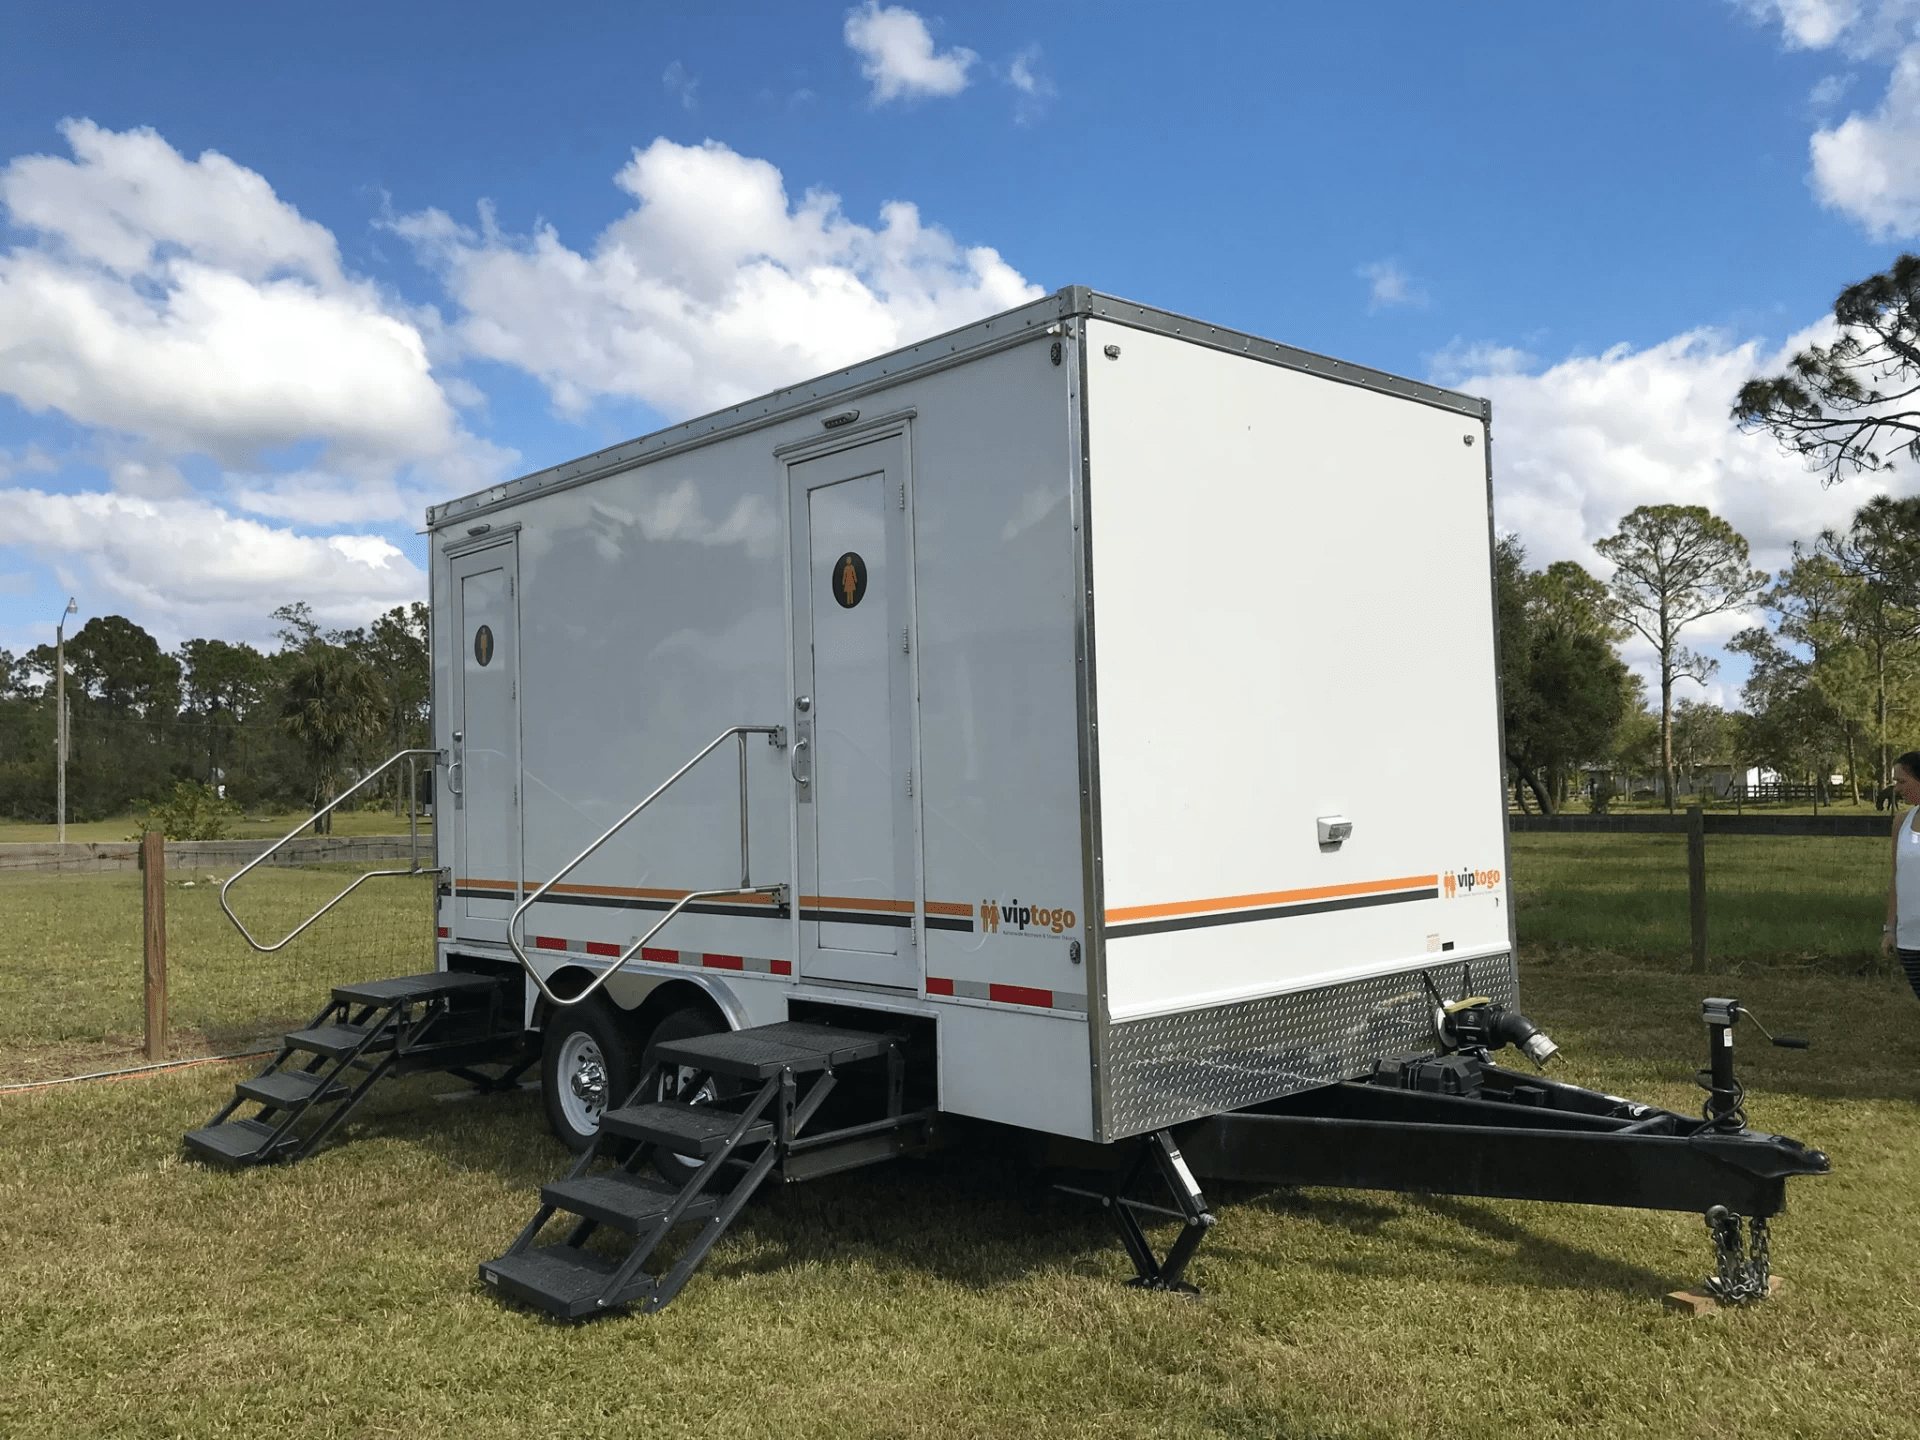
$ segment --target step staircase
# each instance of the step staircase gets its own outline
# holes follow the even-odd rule
[[[427,1071],[450,1071],[486,1090],[512,1085],[538,1055],[528,1049],[518,1008],[509,1004],[502,983],[493,976],[453,972],[440,972],[339,986],[307,1027],[287,1034],[279,1051],[260,1074],[236,1084],[234,1096],[205,1126],[184,1134],[185,1148],[207,1162],[231,1168],[297,1161],[312,1153],[382,1079]],[[490,1076],[472,1068],[483,1065],[504,1065],[505,1073]]]
[[[762,1183],[773,1176],[792,1183],[927,1149],[934,1139],[935,1110],[904,1110],[904,1037],[806,1022],[785,1022],[663,1043],[624,1106],[604,1112],[598,1137],[563,1178],[543,1187],[539,1209],[504,1254],[479,1266],[481,1280],[501,1293],[562,1319],[579,1320],[636,1306],[648,1314],[669,1304]],[[548,1222],[561,1213],[575,1217],[562,1242],[534,1245]],[[679,1077],[676,1096],[720,1095],[706,1104],[661,1096],[667,1078]],[[627,1237],[624,1255],[610,1236],[592,1250],[588,1242],[603,1230]],[[662,1250],[676,1230],[690,1232],[669,1261]],[[843,1082],[842,1103],[826,1104]]]

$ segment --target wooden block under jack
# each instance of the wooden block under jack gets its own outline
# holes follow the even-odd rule
[[[1722,1308],[1720,1303],[1702,1290],[1687,1290],[1667,1293],[1662,1300],[1667,1309],[1692,1318],[1698,1318],[1718,1313]],[[1776,1298],[1785,1286],[1781,1276],[1774,1274],[1768,1278],[1768,1299]]]

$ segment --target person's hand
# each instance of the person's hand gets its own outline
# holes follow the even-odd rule
[[[1890,931],[1884,931],[1881,937],[1880,949],[1881,955],[1891,955],[1895,948],[1895,934]]]

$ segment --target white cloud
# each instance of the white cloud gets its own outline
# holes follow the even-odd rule
[[[916,12],[901,6],[881,7],[876,0],[868,0],[865,5],[848,13],[844,28],[845,42],[862,57],[862,75],[872,83],[872,101],[877,104],[900,98],[947,97],[959,94],[968,84],[968,71],[978,59],[976,52],[958,46],[938,54],[926,23]]]
[[[1862,8],[1860,0],[1743,0],[1742,8],[1755,17],[1764,20],[1779,20],[1784,37],[1792,48],[1823,49],[1831,46],[1859,20]]]
[[[1896,58],[1887,91],[1873,115],[1850,114],[1839,126],[1818,131],[1811,139],[1814,187],[1822,202],[1860,222],[1876,239],[1920,236],[1920,43],[1906,47]]]
[[[1822,77],[1809,92],[1809,103],[1817,108],[1826,108],[1836,104],[1851,86],[1856,77],[1851,73],[1841,74],[1832,74]]]
[[[1920,0],[1735,0],[1752,19],[1765,23],[1778,22],[1787,48],[1816,51],[1836,48],[1855,58],[1882,56],[1902,47],[1911,36],[1920,17]]]
[[[1820,128],[1810,139],[1811,184],[1821,203],[1854,219],[1877,240],[1920,235],[1920,43],[1914,39],[1920,24],[1920,0],[1739,0],[1747,15],[1764,22],[1778,22],[1788,48],[1818,51],[1835,48],[1860,61],[1892,60],[1887,88],[1874,112],[1853,112],[1838,124]],[[1826,77],[1816,85],[1810,100],[1818,106],[1835,104],[1854,77]]]
[[[91,613],[126,612],[148,628],[164,635],[255,635],[264,628],[264,611],[291,598],[306,598],[327,623],[360,623],[381,611],[425,594],[425,576],[393,543],[375,535],[306,536],[236,516],[196,496],[157,500],[106,492],[64,496],[32,489],[0,490],[0,531],[11,545],[81,574]]]
[[[1449,374],[1443,383],[1493,400],[1494,497],[1498,527],[1519,534],[1535,567],[1570,558],[1603,576],[1611,570],[1592,549],[1593,542],[1614,532],[1622,516],[1642,504],[1699,504],[1725,519],[1750,542],[1754,563],[1775,574],[1787,563],[1794,540],[1809,541],[1824,527],[1845,528],[1860,505],[1892,483],[1903,492],[1920,487],[1920,476],[1911,470],[1824,487],[1796,456],[1783,455],[1769,436],[1740,434],[1728,417],[1739,384],[1757,374],[1777,372],[1789,354],[1827,336],[1816,326],[1770,352],[1754,341],[1736,344],[1719,332],[1698,329],[1638,351],[1621,345],[1596,356],[1573,357],[1532,375],[1496,365],[1473,375]],[[1755,618],[1730,614],[1702,624],[1690,643],[1712,647]],[[1515,352],[1482,346],[1482,357],[1512,357]],[[1644,666],[1644,647],[1628,647],[1628,659]]]
[[[1022,125],[1031,124],[1045,113],[1048,104],[1057,93],[1053,82],[1041,67],[1043,49],[1036,43],[1017,52],[1004,71],[1004,81],[1017,92],[1015,122]]]
[[[1398,264],[1388,259],[1361,265],[1355,272],[1357,276],[1370,282],[1368,309],[1370,313],[1389,307],[1403,305],[1422,307],[1427,303],[1427,295]]]
[[[463,312],[450,333],[469,353],[517,366],[540,378],[563,413],[579,414],[599,395],[634,398],[672,417],[708,410],[853,362],[1037,297],[1040,293],[988,247],[962,247],[943,231],[922,223],[916,206],[899,200],[883,206],[877,230],[847,220],[832,193],[815,190],[791,205],[778,169],[712,141],[685,147],[662,138],[638,152],[615,180],[638,204],[600,234],[587,254],[570,249],[550,226],[520,238],[498,232],[485,206],[477,233],[435,210],[406,217],[394,224],[441,273]]]
[[[1538,365],[1537,357],[1520,348],[1487,342],[1469,343],[1456,336],[1445,348],[1427,357],[1429,377],[1435,384],[1453,388],[1491,376],[1504,377],[1526,373]]]
[[[343,275],[332,236],[279,199],[261,176],[212,151],[189,162],[150,129],[116,133],[79,119],[61,126],[75,158],[20,156],[0,171],[0,197],[15,223],[35,237],[0,257],[0,388],[34,414],[56,409],[79,423],[139,435],[172,453],[201,452],[233,463],[277,447],[320,439],[349,464],[386,464],[443,453],[458,445],[453,413],[432,376],[421,331],[366,283]]]
[[[690,111],[697,107],[697,89],[700,81],[691,75],[679,60],[673,60],[662,74],[662,84],[668,93],[678,99],[684,109]]]

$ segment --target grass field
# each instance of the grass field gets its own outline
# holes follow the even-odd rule
[[[1113,1436],[1230,1437],[1912,1436],[1920,1425],[1920,1002],[1866,958],[1878,874],[1806,840],[1709,858],[1729,895],[1765,896],[1769,877],[1791,876],[1799,901],[1757,918],[1735,976],[1686,977],[1683,864],[1677,915],[1626,901],[1672,887],[1650,836],[1589,852],[1587,836],[1516,836],[1526,1008],[1566,1049],[1565,1079],[1684,1109],[1697,1105],[1701,994],[1732,990],[1774,1027],[1807,1030],[1812,1051],[1740,1050],[1752,1122],[1827,1148],[1836,1173],[1793,1185],[1793,1209],[1775,1225],[1775,1262],[1789,1289],[1769,1305],[1695,1322],[1663,1314],[1660,1294],[1698,1279],[1710,1261],[1699,1217],[1365,1193],[1226,1190],[1192,1272],[1206,1294],[1192,1303],[1125,1289],[1122,1251],[1090,1204],[1052,1193],[982,1136],[953,1152],[761,1195],[668,1311],[569,1329],[497,1303],[476,1281],[475,1263],[502,1250],[562,1161],[531,1093],[465,1100],[446,1078],[412,1080],[375,1099],[338,1143],[291,1169],[227,1175],[180,1160],[176,1137],[211,1114],[243,1069],[233,1064],[0,1096],[0,1431],[19,1436]],[[12,1018],[24,974],[12,973],[0,1052],[33,1046],[67,1025],[59,1006]],[[23,885],[0,888],[0,921],[24,907]]]
[[[388,809],[335,811],[333,833],[340,837],[371,835],[407,834],[407,820]],[[226,838],[277,839],[305,820],[308,812],[233,817],[226,827]],[[123,842],[136,835],[141,825],[140,817],[131,815],[67,825],[68,843],[102,843]],[[58,833],[55,825],[0,820],[0,843],[54,844]],[[423,817],[420,822],[422,833],[431,833],[431,817]]]
[[[369,881],[332,915],[277,954],[261,955],[245,945],[219,907],[217,879],[232,873],[172,870],[167,885],[170,1020],[174,1055],[218,1053],[308,1019],[332,984],[432,969],[430,877],[381,877]],[[94,874],[0,874],[0,994],[0,1084],[134,1063],[144,1024],[141,939],[143,877],[137,870]],[[340,865],[256,870],[234,888],[233,906],[263,943],[279,939],[367,867]]]
[[[1875,964],[1890,861],[1890,841],[1873,837],[1713,836],[1706,839],[1709,951],[1718,968],[1737,970],[1748,963],[1846,969]],[[1510,837],[1521,940],[1546,946],[1571,945],[1627,959],[1674,961],[1688,954],[1689,939],[1685,835],[1521,833]]]

